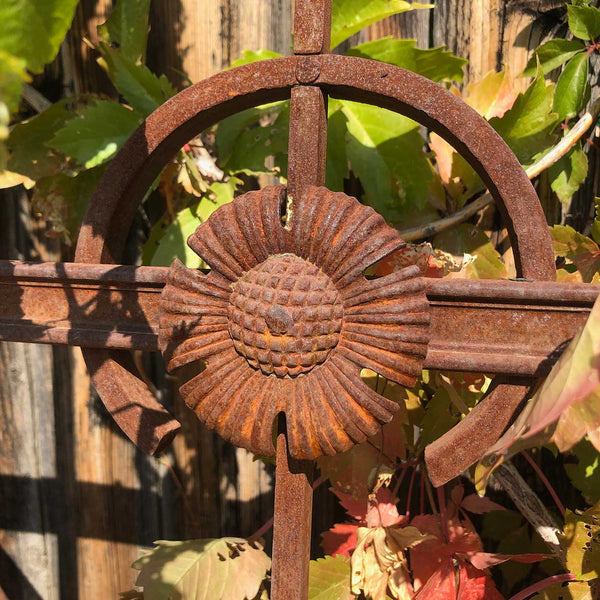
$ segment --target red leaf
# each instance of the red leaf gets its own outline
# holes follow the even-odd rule
[[[492,501],[486,497],[481,497],[476,494],[472,494],[465,497],[460,504],[460,508],[476,514],[482,514],[493,511],[500,510],[506,510],[506,508]]]
[[[482,570],[500,564],[509,560],[513,560],[517,562],[526,563],[531,563],[540,561],[548,558],[548,555],[542,554],[520,554],[514,555],[495,553],[476,552],[465,555],[471,564],[478,569]]]
[[[349,523],[337,524],[332,528],[322,533],[322,540],[321,545],[327,555],[335,556],[337,555],[350,556],[352,552],[355,548],[357,543],[357,535],[358,525]]]
[[[357,500],[350,494],[346,494],[330,488],[337,497],[349,516],[359,521],[360,525],[366,525],[370,527],[385,526],[392,526],[400,524],[403,518],[399,514],[396,506],[396,502],[391,491],[387,488],[380,488],[377,492],[375,502]]]
[[[484,572],[467,563],[460,563],[460,569],[459,588],[456,600],[504,600],[504,598],[498,591],[491,577]]]

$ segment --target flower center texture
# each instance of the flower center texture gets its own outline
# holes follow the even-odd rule
[[[246,358],[251,366],[260,370],[267,375],[274,374],[280,377],[293,377],[309,371],[315,366],[324,362],[333,348],[338,344],[343,318],[343,305],[339,292],[329,277],[315,265],[293,254],[273,255],[247,272],[232,285],[229,309],[229,331],[237,352]]]

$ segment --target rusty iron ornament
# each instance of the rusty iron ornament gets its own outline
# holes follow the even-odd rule
[[[189,237],[188,244],[212,268],[209,274],[185,267],[178,259],[173,264],[161,299],[159,343],[170,370],[203,359],[208,367],[179,388],[187,404],[205,424],[229,441],[261,455],[274,455],[272,428],[277,414],[285,412],[290,456],[307,459],[339,453],[375,434],[393,416],[398,404],[377,394],[359,378],[364,366],[402,385],[412,386],[422,369],[429,338],[429,307],[419,269],[411,266],[376,280],[368,280],[363,273],[376,262],[405,244],[377,212],[344,194],[317,187],[308,187],[303,198],[289,202],[285,226],[281,214],[286,202],[285,187],[279,186],[245,194],[219,209]]]

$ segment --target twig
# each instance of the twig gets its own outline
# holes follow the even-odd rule
[[[539,466],[533,459],[526,450],[520,452],[532,467],[550,494],[554,501],[559,511],[564,518],[566,512],[565,508],[552,485],[543,472]]]
[[[49,108],[52,104],[49,100],[38,91],[26,82],[23,86],[23,98],[38,114]]]
[[[570,573],[553,575],[535,583],[513,596],[510,600],[523,600],[555,583],[560,583],[575,580],[576,576]]]
[[[526,170],[528,177],[532,179],[554,164],[568,152],[584,135],[595,122],[600,111],[600,101],[596,101],[590,110],[583,115],[566,135],[561,139],[559,143],[555,146],[537,162]],[[430,237],[450,228],[457,224],[466,220],[493,202],[493,197],[487,192],[452,215],[436,221],[427,225],[399,231],[399,235],[404,241],[409,242],[415,241]]]
[[[565,566],[566,558],[558,539],[559,530],[552,518],[539,498],[531,489],[509,461],[499,466],[493,475],[507,493],[517,508],[521,513],[534,528],[551,551],[560,561]]]

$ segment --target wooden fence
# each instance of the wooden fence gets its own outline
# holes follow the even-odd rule
[[[272,515],[272,470],[218,438],[195,421],[175,392],[178,383],[165,375],[160,356],[147,359],[161,396],[184,426],[172,449],[161,459],[146,457],[127,441],[108,416],[91,387],[79,349],[3,343],[0,350],[0,598],[44,600],[84,598],[88,600],[116,598],[119,591],[131,588],[136,574],[129,566],[139,555],[139,546],[150,545],[155,539],[249,535]],[[286,54],[290,51],[293,8],[289,0],[155,0],[152,8],[148,58],[151,67],[165,73],[180,85],[184,75],[195,82],[225,67],[245,49],[270,48]],[[417,39],[419,47],[443,45],[470,60],[466,80],[477,80],[489,70],[506,66],[513,75],[521,72],[532,50],[547,36],[562,35],[560,3],[550,0],[438,0],[434,11],[419,11],[388,19],[359,34],[353,42],[388,35]],[[56,96],[82,92],[110,92],[110,86],[81,37],[94,38],[96,25],[102,22],[110,8],[110,0],[83,0],[59,57],[39,81]],[[69,259],[69,251],[44,236],[45,225],[32,215],[26,194],[13,188],[0,199],[0,257],[39,260]],[[329,526],[335,504],[322,485],[316,497],[315,534]],[[556,202],[542,190],[541,196],[551,221],[559,218]],[[584,188],[574,206],[585,216],[589,208],[590,191]],[[516,84],[524,89],[527,82],[521,79]]]

